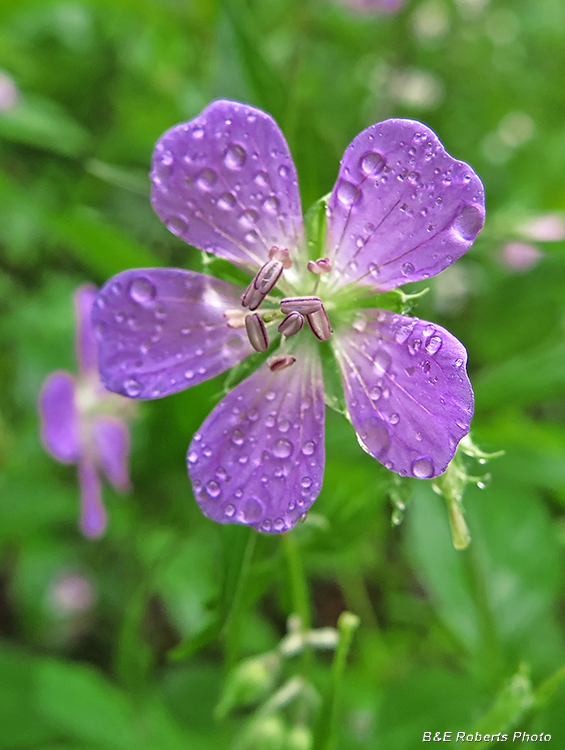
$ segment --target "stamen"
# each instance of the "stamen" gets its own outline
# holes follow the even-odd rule
[[[296,357],[290,355],[286,355],[282,354],[280,355],[276,355],[268,359],[267,362],[270,370],[274,372],[282,370],[293,365],[296,361]]]
[[[282,312],[286,314],[293,312],[298,312],[305,315],[316,312],[318,310],[323,306],[320,298],[315,296],[305,296],[301,297],[284,298],[280,303]]]
[[[311,272],[317,275],[331,272],[332,268],[331,264],[328,258],[321,258],[315,261],[310,260],[307,264],[307,269]]]
[[[276,260],[282,262],[284,269],[288,269],[292,267],[292,262],[288,248],[280,248],[276,246],[272,246],[269,252],[269,260]]]
[[[302,328],[304,323],[304,319],[303,315],[297,312],[292,312],[285,317],[278,327],[278,331],[284,336],[289,337],[298,333]]]
[[[247,307],[251,310],[257,309],[266,296],[260,292],[255,288],[255,278],[247,288],[246,292],[242,295],[241,299],[243,307]]]
[[[278,260],[270,260],[259,271],[254,280],[254,285],[256,289],[264,295],[268,294],[276,284],[283,271],[283,263]]]
[[[321,305],[319,309],[311,313],[306,316],[311,329],[314,334],[319,340],[324,341],[329,339],[331,335],[331,329],[330,322],[324,307]]]
[[[256,351],[261,352],[267,350],[269,346],[269,341],[266,328],[259,314],[255,313],[247,314],[245,318],[245,325],[249,341],[252,346]]]
[[[225,310],[223,314],[227,321],[227,326],[230,328],[243,328],[245,325],[245,312],[239,309],[235,308],[231,308],[226,310]]]

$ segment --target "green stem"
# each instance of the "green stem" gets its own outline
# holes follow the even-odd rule
[[[235,585],[233,591],[233,597],[230,603],[225,620],[224,631],[226,667],[228,671],[234,667],[239,655],[241,639],[240,635],[246,608],[244,594],[245,586],[249,576],[257,535],[253,529],[247,529],[248,537],[243,552]]]
[[[314,738],[313,750],[331,750],[335,743],[335,727],[337,719],[337,711],[340,689],[353,636],[359,625],[360,620],[357,616],[349,612],[343,612],[339,617],[337,625],[340,636],[339,642],[334,655],[329,688],[324,698]]]
[[[299,549],[292,531],[282,535],[282,543],[288,567],[291,587],[292,611],[300,617],[301,628],[303,632],[312,629],[312,613],[308,585]],[[302,672],[305,676],[310,673],[313,665],[312,648],[306,644],[302,653]]]

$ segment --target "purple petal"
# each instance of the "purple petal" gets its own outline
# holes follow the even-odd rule
[[[80,372],[84,373],[97,370],[97,351],[98,347],[94,334],[91,319],[93,305],[97,294],[97,290],[95,286],[88,284],[79,287],[76,291],[74,297],[76,324],[76,334],[77,358]]]
[[[394,13],[398,12],[404,3],[404,0],[341,0],[342,4],[347,5],[358,11],[364,12],[387,13]]]
[[[348,411],[359,440],[364,448],[388,468],[401,474],[425,478],[435,477],[444,472],[454,455],[458,443],[468,431],[473,411],[473,393],[465,369],[467,354],[462,344],[445,329],[422,320],[401,316],[388,311],[366,310],[364,318],[360,318],[352,329],[333,335],[334,348],[342,374]]]
[[[106,530],[107,522],[107,515],[102,501],[101,490],[101,483],[93,461],[84,456],[79,463],[78,474],[81,496],[81,507],[80,528],[86,537],[92,539],[102,536]]]
[[[232,308],[241,309],[242,288],[196,272],[177,269],[156,268],[127,270],[112,278],[101,290],[94,307],[93,321],[99,344],[99,366],[103,383],[110,390],[131,397],[145,399],[160,397],[179,391],[215,376],[238,363],[253,351],[244,329],[229,328],[223,311]]]
[[[472,244],[484,222],[484,191],[479,178],[467,164],[453,159],[430,129],[420,123],[410,120],[392,119],[369,127],[355,138],[345,151],[338,178],[328,204],[328,229],[327,252],[334,269],[334,282],[337,287],[354,281],[386,291],[405,283],[434,276],[458,259]]]
[[[204,514],[218,522],[247,524],[261,531],[281,532],[291,528],[313,503],[321,489],[325,459],[324,444],[324,402],[321,369],[316,357],[310,358],[307,352],[296,351],[296,364],[281,371],[272,372],[267,364],[225,396],[205,421],[190,445],[187,458],[189,472],[197,499]]]
[[[170,230],[187,242],[254,272],[267,261],[270,247],[287,247],[295,261],[300,253],[305,253],[301,207],[296,172],[287,144],[279,128],[272,118],[261,110],[231,101],[220,100],[212,103],[196,119],[168,130],[157,143],[153,158],[151,177],[153,182],[152,201],[154,209]]]
[[[55,459],[63,463],[73,463],[77,461],[81,453],[79,416],[75,404],[75,380],[70,373],[63,371],[56,371],[49,375],[42,387],[38,402],[38,407],[41,423],[41,436],[44,447]]]
[[[93,425],[94,440],[96,444],[101,465],[106,476],[112,485],[118,490],[127,492],[131,488],[128,470],[128,462],[130,447],[130,439],[128,427],[121,419],[110,416],[100,416],[95,418]]]

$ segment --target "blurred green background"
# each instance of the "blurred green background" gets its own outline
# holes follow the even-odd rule
[[[420,744],[424,731],[551,733],[554,747],[565,747],[565,613],[563,551],[565,540],[565,110],[565,3],[561,0],[410,0],[396,16],[360,15],[325,0],[1,0],[0,16],[0,750],[166,750],[179,748],[370,749],[403,750]],[[106,538],[90,543],[77,532],[78,492],[74,467],[57,465],[40,446],[36,402],[43,378],[55,368],[75,369],[71,292],[85,280],[100,284],[120,269],[151,264],[200,268],[200,255],[169,233],[150,209],[148,171],[153,144],[168,127],[192,118],[216,97],[239,99],[269,111],[281,125],[296,161],[304,208],[331,189],[344,148],[363,127],[392,116],[420,119],[436,131],[450,153],[472,165],[486,185],[487,226],[465,257],[435,280],[414,313],[445,326],[466,344],[477,403],[472,435],[484,451],[506,451],[486,466],[469,459],[468,473],[484,479],[466,489],[465,504],[472,543],[463,553],[453,549],[445,503],[424,480],[398,482],[358,447],[352,428],[339,414],[327,412],[327,464],[324,488],[307,522],[283,539],[214,524],[199,514],[184,467],[188,441],[222,394],[223,377],[169,398],[141,405],[133,430],[132,495],[124,498],[104,487],[110,522]],[[245,659],[274,651],[285,634],[288,615],[299,612],[306,627],[332,627],[346,608],[361,618],[343,677],[331,649],[284,656],[278,674],[262,662],[245,663],[258,692],[230,669]],[[402,525],[391,524],[394,497],[408,504]]]

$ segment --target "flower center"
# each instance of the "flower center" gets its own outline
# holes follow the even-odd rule
[[[245,327],[249,341],[255,350],[261,352],[269,348],[269,339],[265,323],[278,316],[278,311],[274,313],[270,310],[262,314],[254,312],[259,308],[270,292],[274,289],[284,270],[293,266],[287,248],[272,247],[269,253],[269,260],[261,267],[242,296],[241,300],[243,308],[248,308],[249,313],[231,309],[224,313],[230,327]],[[321,341],[329,340],[331,333],[331,328],[328,316],[320,297],[314,296],[285,297],[280,302],[280,311],[285,317],[277,328],[283,337],[289,337],[298,333],[302,328],[306,319],[313,334]],[[329,272],[332,268],[326,258],[308,262],[308,270],[318,276],[314,289],[316,292],[320,274]]]

